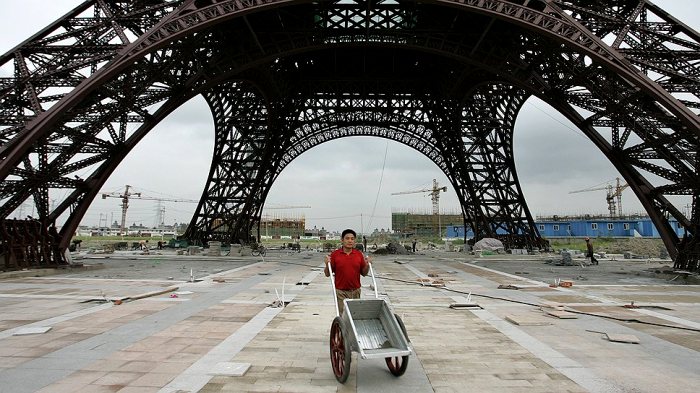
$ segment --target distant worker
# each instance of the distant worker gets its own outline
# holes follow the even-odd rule
[[[597,259],[596,259],[594,255],[592,242],[591,242],[589,237],[586,237],[585,240],[586,241],[587,253],[586,257],[590,257],[591,260],[591,264],[597,265],[599,264]]]
[[[416,252],[416,248],[417,240],[414,238],[412,242],[412,252],[414,253]]]
[[[367,251],[367,240],[366,236],[363,235],[362,240],[363,246],[363,250],[362,250],[365,254]]]
[[[53,262],[57,264],[65,261],[64,260],[59,246],[59,241],[60,241],[58,232],[54,222],[48,229],[49,241],[51,251],[51,257]]]
[[[335,275],[334,281],[336,290],[336,299],[339,311],[342,314],[344,307],[343,299],[360,299],[361,291],[360,275],[366,276],[369,271],[370,258],[355,248],[356,234],[352,229],[347,229],[342,232],[341,238],[342,244],[341,248],[337,249],[330,254],[325,256],[325,264],[324,273],[328,278],[330,275],[328,265],[330,265]]]

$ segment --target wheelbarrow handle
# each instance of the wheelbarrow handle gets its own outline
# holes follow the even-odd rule
[[[378,295],[378,293],[375,275],[373,270],[372,263],[368,261],[369,268],[371,275],[373,283],[373,286],[375,294],[375,298],[379,299]],[[366,260],[367,258],[366,253],[364,256]]]
[[[337,299],[336,290],[334,280],[334,274],[330,261],[325,265],[329,268],[328,269],[330,274],[329,276],[331,284],[332,292],[332,296],[333,302],[335,306],[336,312],[336,316],[340,317],[339,309]]]

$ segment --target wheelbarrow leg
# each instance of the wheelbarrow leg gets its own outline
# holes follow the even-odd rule
[[[341,319],[340,317],[335,317],[332,323],[330,334],[330,354],[331,362],[334,374],[338,382],[343,383],[347,380],[350,371],[351,359],[351,352],[349,344],[343,334]]]
[[[390,372],[395,376],[400,376],[404,374],[407,368],[409,356],[397,356],[393,357],[389,357],[385,358],[385,360]],[[395,317],[404,335],[408,341],[410,341],[407,334],[405,327],[400,317],[395,314]]]

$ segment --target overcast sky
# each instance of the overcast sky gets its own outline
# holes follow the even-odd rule
[[[310,205],[309,209],[283,209],[265,210],[271,215],[294,217],[305,216],[307,229],[315,226],[337,231],[350,227],[369,233],[376,228],[391,228],[391,211],[430,212],[432,206],[430,195],[424,192],[391,196],[392,192],[430,189],[434,178],[449,191],[440,194],[441,212],[460,212],[459,203],[444,174],[426,157],[404,145],[378,138],[352,137],[325,143],[302,154],[285,169],[273,186],[265,206]],[[547,105],[536,99],[530,99],[523,108],[516,123],[514,143],[517,172],[529,207],[534,215],[569,214],[607,214],[605,190],[568,194],[574,190],[605,186],[619,176],[615,169],[582,133]],[[129,155],[103,187],[102,192],[121,192],[127,183],[147,197],[199,200],[209,173],[214,140],[212,116],[202,98],[195,98],[179,109],[154,129]],[[0,0],[0,53],[6,52],[79,4],[80,0]],[[119,198],[97,198],[82,222],[87,225],[105,224],[107,220],[120,220],[121,211]],[[656,3],[696,30],[700,29],[700,23],[694,0],[657,0]],[[132,199],[126,222],[149,226],[157,223],[157,202]],[[185,202],[163,202],[166,223],[189,222],[197,204]],[[622,198],[624,213],[643,212],[642,206],[629,188]],[[679,200],[677,207],[682,209],[687,200]]]

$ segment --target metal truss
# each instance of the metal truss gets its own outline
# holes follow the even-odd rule
[[[267,110],[261,97],[241,83],[228,83],[204,95],[214,115],[215,131],[215,146],[211,170],[205,190],[186,233],[185,237],[193,242],[204,243],[211,241],[220,241],[227,244],[236,243],[248,243],[254,225],[259,219],[264,201],[264,197],[272,184],[274,164],[268,155],[274,152],[275,134],[268,129]]]
[[[436,110],[444,113],[444,118],[435,124],[438,129],[448,125],[457,129],[446,129],[440,139],[444,153],[451,164],[448,169],[449,177],[456,186],[467,225],[471,227],[476,238],[492,237],[501,239],[507,248],[546,248],[546,242],[541,238],[523,196],[517,177],[513,153],[513,132],[516,116],[527,96],[523,90],[509,86],[485,84],[474,89],[463,105],[457,107],[438,103]]]
[[[197,240],[243,238],[254,230],[269,187],[285,165],[312,146],[334,138],[360,134],[392,138],[427,155],[447,174],[460,196],[466,223],[481,235],[504,231],[534,245],[539,242],[512,164],[512,122],[524,100],[533,95],[545,100],[576,124],[614,165],[642,202],[675,260],[676,269],[700,270],[700,216],[697,153],[700,147],[700,35],[648,1],[509,1],[505,0],[355,1],[210,0],[148,1],[89,0],[1,57],[0,68],[12,73],[0,76],[0,221],[12,217],[23,202],[33,202],[42,233],[54,222],[64,222],[57,243],[65,250],[77,225],[102,185],[124,157],[152,127],[192,96],[203,93],[214,112],[217,143],[207,186],[188,234]],[[679,194],[693,198],[692,216],[686,218],[669,198]],[[358,110],[327,114],[340,99],[354,99]],[[668,221],[672,216],[685,228],[686,236],[679,240]]]
[[[478,237],[501,237],[509,247],[531,248],[544,246],[519,190],[512,155],[512,130],[516,113],[526,96],[520,91],[515,101],[509,89],[499,94],[481,94],[470,101],[469,110],[441,100],[439,109],[435,103],[389,94],[345,95],[317,93],[295,105],[280,105],[292,109],[291,113],[277,116],[291,119],[286,131],[266,132],[265,112],[260,99],[234,85],[216,89],[217,93],[205,94],[214,114],[217,133],[212,170],[199,207],[185,237],[202,242],[214,240],[228,243],[247,241],[260,219],[262,203],[274,180],[294,158],[317,145],[335,139],[352,136],[369,136],[390,139],[411,147],[428,157],[450,178],[465,209],[465,224],[474,229]],[[260,154],[271,150],[284,151],[281,160],[263,160]],[[283,143],[289,146],[281,149],[267,146],[280,144],[280,139],[266,140],[266,135],[288,135]],[[462,113],[467,115],[452,123],[450,118]],[[499,86],[489,86],[483,89],[498,90]],[[391,91],[391,86],[384,86],[382,91]]]

